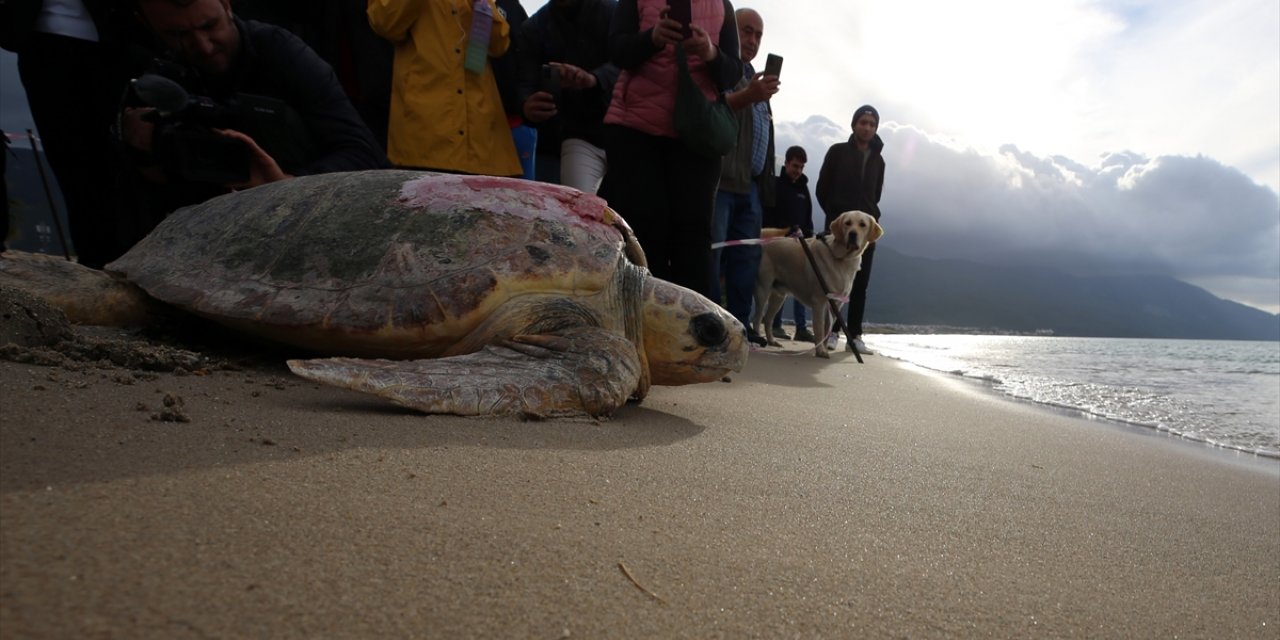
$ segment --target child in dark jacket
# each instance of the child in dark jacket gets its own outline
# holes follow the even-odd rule
[[[805,150],[799,146],[793,146],[787,149],[782,173],[776,177],[775,206],[765,211],[763,227],[789,229],[797,226],[806,238],[813,237],[812,206],[807,177],[803,172],[808,159]],[[812,342],[815,338],[807,328],[807,316],[805,306],[793,298],[793,313],[796,325],[794,340]],[[786,339],[787,335],[782,329],[782,311],[773,318],[773,335]]]

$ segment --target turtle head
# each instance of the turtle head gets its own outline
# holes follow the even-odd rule
[[[643,342],[652,384],[667,385],[680,385],[720,380],[731,371],[740,371],[746,362],[748,350],[745,330],[741,323],[721,307],[705,297],[689,289],[655,278],[648,278],[644,286],[643,327]]]

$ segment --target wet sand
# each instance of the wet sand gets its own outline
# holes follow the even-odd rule
[[[422,416],[362,395],[304,383],[278,365],[145,374],[122,366],[104,368],[0,362],[0,638],[358,638],[1127,637],[1280,638],[1280,464],[1007,401],[965,382],[922,372],[878,356],[859,366],[847,352],[824,362],[808,356],[753,353],[746,370],[730,382],[654,390],[643,404],[625,407],[613,420],[529,422]]]

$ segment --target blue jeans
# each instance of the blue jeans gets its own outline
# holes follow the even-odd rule
[[[749,326],[755,282],[762,251],[758,245],[739,245],[716,250],[712,254],[711,274],[712,300],[721,302],[720,275],[724,277],[723,303],[726,309],[745,326]],[[762,211],[756,186],[752,184],[750,193],[746,195],[717,190],[711,228],[712,242],[760,238],[762,222]]]

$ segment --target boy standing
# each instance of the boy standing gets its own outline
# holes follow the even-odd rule
[[[878,204],[882,193],[885,163],[881,154],[883,143],[877,134],[879,119],[878,111],[870,105],[864,105],[856,110],[852,120],[853,133],[848,142],[834,144],[828,151],[821,167],[815,190],[816,197],[825,214],[827,225],[843,212],[853,210],[864,211],[879,220],[881,216]],[[847,346],[847,350],[872,355],[861,339],[866,297],[876,244],[867,247],[862,256],[861,268],[857,273],[849,293],[848,324],[851,340]]]
[[[803,147],[793,146],[786,150],[783,171],[776,179],[775,206],[765,210],[764,227],[787,229],[798,226],[805,238],[813,238],[812,206],[808,184],[808,178],[804,173],[807,155]],[[793,311],[796,327],[795,341],[812,342],[815,338],[807,328],[805,306],[793,298]],[[773,335],[785,339],[789,338],[782,329],[782,310],[773,318]]]

